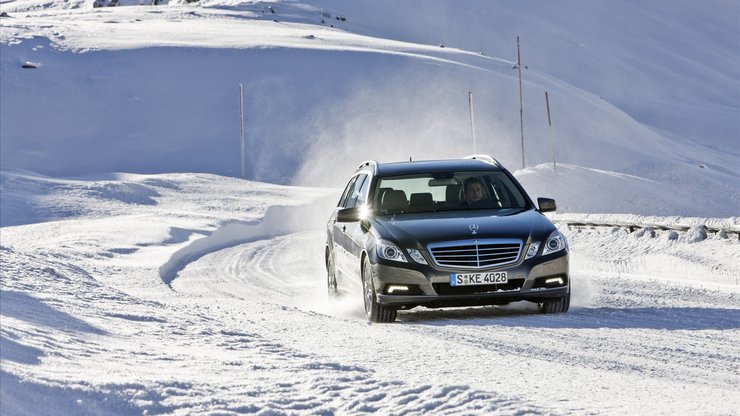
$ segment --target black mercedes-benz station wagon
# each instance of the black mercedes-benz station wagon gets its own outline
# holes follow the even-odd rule
[[[570,302],[570,286],[567,242],[565,238],[542,213],[556,210],[555,200],[540,197],[536,206],[510,172],[490,156],[470,156],[464,159],[391,163],[363,162],[350,179],[328,223],[325,256],[329,294],[335,296],[356,285],[362,289],[367,317],[374,322],[393,322],[399,310],[422,306],[430,308],[503,304],[522,300],[536,302],[543,313],[562,313],[568,310]]]

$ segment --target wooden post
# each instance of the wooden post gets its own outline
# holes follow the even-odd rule
[[[470,122],[471,132],[473,147],[473,154],[477,154],[477,150],[475,133],[474,120],[473,101],[472,96],[472,92],[469,92],[468,94]]]
[[[521,140],[522,168],[526,167],[525,166],[525,149],[524,144],[523,121],[523,104],[522,81],[522,67],[520,51],[520,45],[519,36],[517,36],[517,63],[519,82],[520,113],[520,122]]]
[[[243,89],[243,85],[239,82],[239,99],[240,121],[240,152],[241,174],[241,179],[246,179],[245,141],[244,128],[244,108]]]
[[[556,163],[554,147],[554,141],[552,131],[551,113],[550,110],[548,91],[545,91],[545,95],[547,111],[549,129],[549,133],[551,144],[551,150],[552,154],[553,164],[554,171],[556,171]]]

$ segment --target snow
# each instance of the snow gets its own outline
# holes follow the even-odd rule
[[[359,296],[349,296],[339,303],[327,302],[322,259],[323,233],[321,226],[339,190],[284,187],[199,174],[123,175],[119,178],[55,179],[5,172],[4,181],[65,189],[64,197],[52,192],[36,197],[62,199],[70,206],[96,205],[98,211],[68,212],[66,219],[3,227],[2,372],[3,414],[46,414],[58,411],[69,414],[314,413],[440,413],[455,414],[679,412],[726,413],[740,404],[737,375],[740,334],[738,240],[712,236],[694,243],[686,231],[670,242],[659,232],[654,238],[608,229],[563,229],[571,243],[574,292],[574,310],[563,316],[539,316],[530,305],[401,312],[398,325],[367,325]],[[114,187],[139,190],[124,203],[113,193],[91,192]]]
[[[115,171],[145,173],[204,172],[238,177],[240,171],[237,84],[244,83],[245,95],[248,178],[275,183],[342,187],[343,175],[362,159],[386,161],[454,157],[472,153],[466,93],[473,91],[478,153],[491,153],[513,170],[522,167],[514,38],[521,35],[524,65],[525,157],[529,168],[552,162],[550,134],[546,121],[544,91],[550,95],[556,161],[593,170],[578,177],[593,183],[588,176],[601,170],[657,182],[661,185],[633,190],[616,180],[613,186],[643,202],[653,196],[654,203],[619,212],[643,214],[726,217],[736,215],[740,200],[736,166],[740,153],[740,83],[737,2],[662,8],[659,1],[639,6],[605,2],[591,4],[532,2],[510,5],[472,1],[463,5],[423,2],[265,2],[207,1],[188,4],[92,8],[92,2],[2,2],[2,53],[3,80],[0,107],[3,169],[23,169],[56,177]],[[600,212],[601,207],[589,201],[578,203],[578,211]],[[678,196],[688,189],[701,193],[688,202]],[[20,68],[26,61],[40,64],[36,71]],[[549,181],[550,172],[542,171],[534,176]],[[716,203],[700,204],[709,197],[722,197]],[[343,157],[326,153],[328,146]]]
[[[121,0],[118,7],[93,7],[93,0],[2,0],[0,32],[0,411],[4,415],[83,414],[407,414],[737,414],[740,407],[740,154],[740,1],[715,1],[681,5],[655,0],[638,3],[596,1],[461,2],[366,0],[245,1],[231,0],[172,1],[156,7],[137,0]],[[338,302],[327,299],[323,258],[326,221],[348,176],[363,159],[387,161],[458,157],[473,153],[467,104],[468,91],[473,92],[478,153],[490,153],[512,170],[532,197],[555,197],[559,213],[550,216],[569,240],[573,290],[572,311],[563,315],[540,315],[532,305],[400,311],[395,325],[368,324],[359,294],[349,292]],[[523,42],[526,168],[521,166],[515,36]],[[237,83],[245,84],[248,181],[240,178]],[[556,167],[553,163],[543,96],[548,91],[552,108]]]

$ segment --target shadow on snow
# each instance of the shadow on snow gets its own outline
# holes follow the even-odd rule
[[[472,325],[481,326],[488,325],[492,326],[585,329],[644,329],[667,330],[725,330],[740,329],[740,309],[673,307],[616,308],[612,307],[596,308],[576,308],[565,314],[542,315],[533,307],[518,309],[507,307],[477,307],[475,308],[445,309],[434,310],[428,309],[415,309],[407,313],[399,313],[399,320],[408,323],[439,326],[453,325],[457,326]]]

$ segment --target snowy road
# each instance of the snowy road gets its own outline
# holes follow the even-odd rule
[[[575,292],[587,285],[594,298],[586,300],[591,306],[577,306],[569,315],[541,316],[526,302],[504,308],[497,307],[433,310],[419,309],[399,314],[399,325],[368,325],[363,318],[359,295],[343,305],[326,304],[321,256],[322,232],[308,232],[236,246],[204,257],[187,267],[173,283],[175,291],[202,296],[240,299],[286,306],[269,325],[276,329],[272,336],[282,344],[299,346],[305,352],[318,352],[327,360],[342,358],[341,365],[364,368],[414,386],[432,382],[453,386],[466,386],[522,399],[539,408],[566,413],[588,410],[660,413],[668,408],[678,412],[717,413],[728,410],[727,403],[737,402],[740,315],[735,294],[656,282],[595,276],[582,272],[575,275]],[[316,337],[316,327],[326,328]],[[393,402],[377,400],[392,407]]]
[[[274,186],[206,175],[128,176],[116,180],[66,181],[6,174],[3,186],[31,204],[25,210],[35,223],[2,228],[2,338],[2,414],[362,414],[376,411],[383,414],[735,414],[740,406],[740,301],[737,283],[738,241],[714,237],[693,243],[659,234],[646,239],[618,231],[565,230],[571,243],[574,299],[569,314],[540,316],[530,304],[438,310],[417,309],[400,313],[395,324],[369,324],[364,318],[359,295],[331,303],[325,293],[322,258],[326,195],[335,191]],[[646,276],[646,270],[675,262],[691,264],[683,274]],[[46,211],[49,201],[69,208],[63,213]]]

